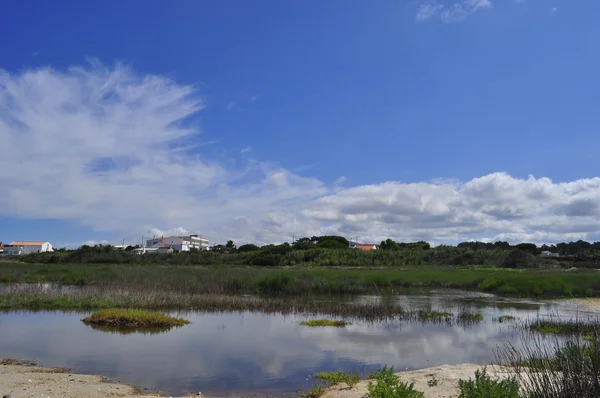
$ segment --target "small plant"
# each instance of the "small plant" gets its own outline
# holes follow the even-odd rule
[[[428,375],[431,377],[428,381],[427,383],[429,387],[434,387],[438,385],[439,381],[432,373],[431,375]]]
[[[97,311],[90,316],[82,319],[84,323],[89,324],[110,326],[119,327],[143,328],[154,327],[162,327],[181,326],[191,323],[185,319],[173,317],[157,312],[151,312],[135,309],[106,309]]]
[[[503,380],[494,380],[486,374],[486,370],[485,367],[482,371],[478,370],[475,373],[475,380],[470,379],[467,381],[460,379],[459,384],[460,393],[459,398],[520,398],[519,388],[519,384],[514,376]]]
[[[320,372],[314,374],[314,378],[327,382],[330,385],[334,385],[342,383],[346,383],[352,389],[361,379],[359,374],[355,372],[344,372],[338,371],[336,372]]]
[[[466,311],[463,311],[457,315],[457,319],[459,322],[476,323],[483,321],[483,315],[480,313],[474,313]]]
[[[424,398],[424,393],[414,389],[414,383],[406,383],[401,381],[399,376],[393,373],[394,368],[385,366],[385,367],[370,375],[376,380],[376,383],[369,381],[368,388],[368,398]]]
[[[319,385],[315,385],[312,389],[305,393],[300,393],[300,397],[303,398],[318,398],[322,396],[325,392],[325,388],[324,387]]]
[[[502,316],[501,316],[497,319],[499,323],[501,323],[514,321],[517,319],[513,316],[509,315],[504,315]]]
[[[418,319],[422,321],[448,321],[452,318],[453,314],[447,312],[435,311],[422,311],[424,310],[417,312]]]
[[[349,322],[338,320],[316,319],[314,320],[302,321],[300,324],[305,326],[316,327],[332,326],[333,327],[344,327],[351,324]]]

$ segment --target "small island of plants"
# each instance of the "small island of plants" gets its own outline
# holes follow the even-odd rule
[[[82,319],[82,323],[117,327],[138,328],[161,328],[177,326],[178,327],[191,323],[187,320],[182,318],[172,317],[159,312],[152,312],[136,309],[103,309],[95,312],[90,316]]]
[[[299,324],[306,326],[313,327],[322,327],[326,326],[339,327],[344,327],[348,325],[350,325],[350,323],[345,321],[339,320],[317,319],[312,320],[303,321]]]

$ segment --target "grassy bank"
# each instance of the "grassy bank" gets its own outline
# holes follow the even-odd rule
[[[17,282],[28,283],[51,282],[66,285],[93,286],[99,287],[110,286],[129,289],[139,288],[148,290],[159,289],[184,294],[230,294],[247,293],[267,295],[340,294],[375,294],[396,291],[401,288],[418,287],[453,288],[527,297],[587,297],[600,296],[600,274],[596,271],[583,271],[571,272],[559,270],[510,270],[497,268],[442,266],[418,266],[375,268],[309,267],[257,267],[158,265],[50,264],[0,263],[0,282]]]

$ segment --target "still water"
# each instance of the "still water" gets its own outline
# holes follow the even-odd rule
[[[485,321],[471,326],[436,324],[404,321],[370,322],[347,318],[352,324],[344,328],[310,328],[299,324],[302,320],[314,318],[300,315],[289,316],[245,312],[223,313],[179,312],[171,313],[189,319],[192,324],[158,334],[131,333],[125,334],[93,329],[79,321],[89,313],[52,311],[44,312],[0,312],[0,357],[31,359],[42,365],[68,367],[77,372],[103,375],[112,379],[175,395],[203,393],[212,396],[247,393],[263,396],[297,396],[296,391],[309,389],[314,383],[310,375],[316,371],[353,370],[366,374],[384,365],[394,365],[396,370],[415,369],[444,364],[472,363],[487,364],[494,361],[494,349],[509,342],[519,346],[519,332],[505,323],[498,323],[494,319],[502,315],[530,318],[549,314],[572,318],[583,311],[567,302],[556,302],[499,298],[492,295],[469,293],[447,290],[435,290],[397,296],[393,298],[409,309],[438,309],[446,311],[470,310],[482,313]],[[352,300],[378,300],[373,297],[363,296]]]

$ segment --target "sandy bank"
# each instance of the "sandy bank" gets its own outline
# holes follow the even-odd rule
[[[87,397],[91,398],[118,397],[143,398],[156,397],[156,395],[141,395],[137,389],[131,386],[107,381],[106,377],[70,373],[67,369],[34,366],[21,361],[5,360],[0,360],[0,397],[8,396],[12,398],[21,397],[35,397],[42,398],[55,397],[82,398]]]
[[[459,396],[458,381],[462,379],[466,380],[470,378],[474,379],[474,374],[477,369],[481,369],[482,365],[468,364],[461,364],[459,365],[444,365],[413,371],[399,372],[398,374],[403,382],[414,382],[416,390],[421,391],[425,393],[425,398],[447,398]],[[348,389],[346,385],[335,386],[328,389],[322,398],[362,398],[367,392],[368,381],[363,380],[352,389]],[[499,367],[488,367],[487,372],[491,377],[504,378],[510,375],[510,369]],[[433,382],[429,380],[437,380],[437,383]]]

